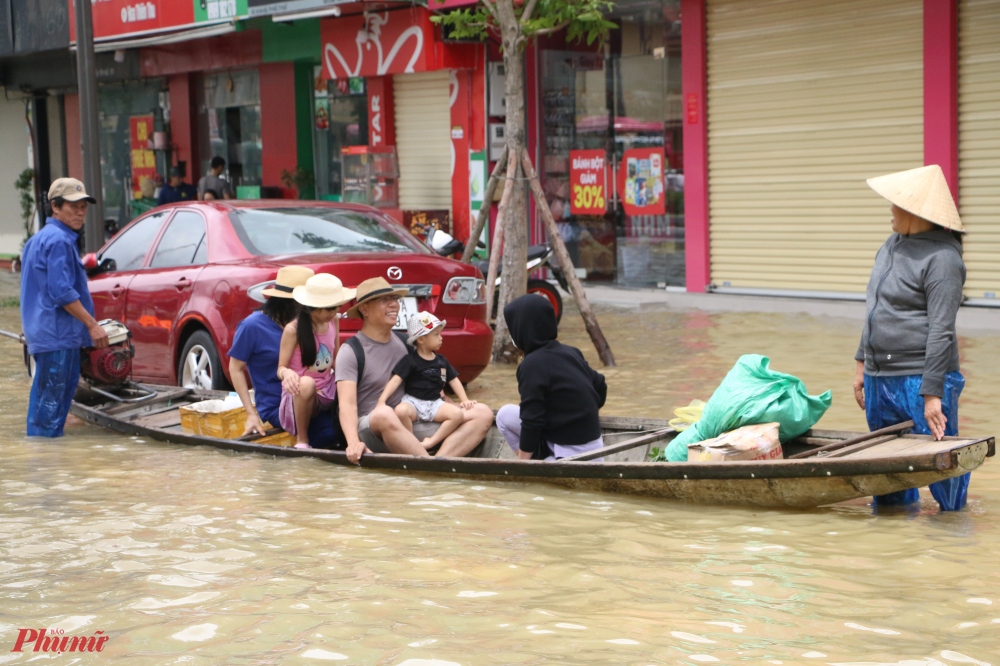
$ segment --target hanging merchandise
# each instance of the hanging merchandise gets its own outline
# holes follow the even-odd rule
[[[780,441],[784,443],[800,435],[813,426],[823,415],[832,403],[832,393],[828,391],[818,396],[810,396],[801,380],[793,376],[771,370],[768,357],[753,354],[742,356],[723,380],[703,409],[701,418],[692,426],[673,439],[657,460],[675,462],[688,460],[688,444],[714,438],[725,432],[748,425],[776,422],[780,424]]]
[[[662,148],[625,149],[618,171],[618,182],[619,196],[623,204],[626,215],[665,215],[665,204],[663,170],[664,160],[664,152]]]

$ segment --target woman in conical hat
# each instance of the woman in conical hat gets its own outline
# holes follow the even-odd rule
[[[958,400],[965,383],[960,371],[955,325],[967,271],[962,259],[962,236],[965,232],[941,167],[933,165],[869,179],[867,185],[890,202],[893,233],[877,253],[867,290],[867,314],[856,358],[855,396],[873,430],[910,420],[914,421],[913,433],[933,435],[935,439],[958,434]],[[965,505],[969,474],[930,485],[931,492],[944,510],[959,510]],[[877,505],[908,504],[920,500],[918,491],[913,489],[875,498]]]

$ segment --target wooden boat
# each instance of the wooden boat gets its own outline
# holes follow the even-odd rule
[[[909,434],[903,425],[872,433],[813,430],[784,445],[785,459],[753,462],[665,463],[646,462],[653,447],[664,447],[676,434],[664,420],[604,416],[601,420],[606,446],[602,451],[553,462],[516,460],[494,427],[468,458],[428,458],[388,454],[365,455],[359,467],[382,472],[449,476],[478,481],[547,482],[576,489],[624,493],[696,503],[783,508],[809,508],[926,485],[975,470],[995,453],[995,439],[949,437],[937,442],[926,436]],[[145,396],[138,388],[110,397],[81,386],[71,412],[82,420],[118,432],[176,444],[209,446],[230,451],[288,457],[309,457],[353,467],[342,450],[302,449],[254,443],[259,437],[224,439],[184,433],[178,408],[203,400],[226,397],[224,392],[143,385],[153,393]],[[586,462],[586,458],[604,455],[604,462]]]

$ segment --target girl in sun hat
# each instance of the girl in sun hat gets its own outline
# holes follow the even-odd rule
[[[334,361],[337,352],[339,329],[337,318],[340,306],[354,299],[356,290],[344,288],[340,280],[331,274],[321,273],[308,279],[305,284],[294,288],[292,296],[300,307],[298,318],[286,325],[281,339],[277,375],[283,384],[279,414],[280,426],[296,437],[295,448],[309,448],[308,427],[310,420],[322,408],[328,408],[334,400],[336,389],[334,374]]]
[[[285,266],[278,270],[273,287],[261,291],[268,298],[259,309],[240,322],[235,332],[232,346],[228,352],[230,375],[234,389],[241,399],[247,415],[245,435],[253,433],[265,435],[265,424],[279,424],[278,413],[281,396],[281,382],[276,376],[280,343],[284,327],[298,315],[298,306],[291,296],[294,287],[304,284],[315,272],[311,269],[300,266]],[[251,400],[244,370],[249,373],[254,389],[255,400]]]
[[[877,253],[867,290],[867,314],[856,357],[855,395],[872,431],[912,419],[914,433],[933,435],[934,439],[958,435],[958,401],[965,382],[960,372],[955,325],[967,271],[962,259],[963,226],[942,169],[937,164],[869,179],[867,185],[890,202],[893,233]],[[965,505],[969,474],[932,484],[931,491],[943,510],[959,510]],[[876,505],[910,504],[919,500],[917,488],[874,498]]]

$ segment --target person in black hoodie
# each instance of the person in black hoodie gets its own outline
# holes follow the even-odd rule
[[[521,459],[548,460],[563,458],[602,448],[603,444],[598,414],[606,399],[607,387],[604,376],[590,368],[579,349],[561,344],[557,339],[557,323],[553,307],[547,299],[529,293],[508,304],[503,313],[514,344],[525,353],[517,371],[520,405],[506,405],[497,412],[496,422],[501,434]]]

